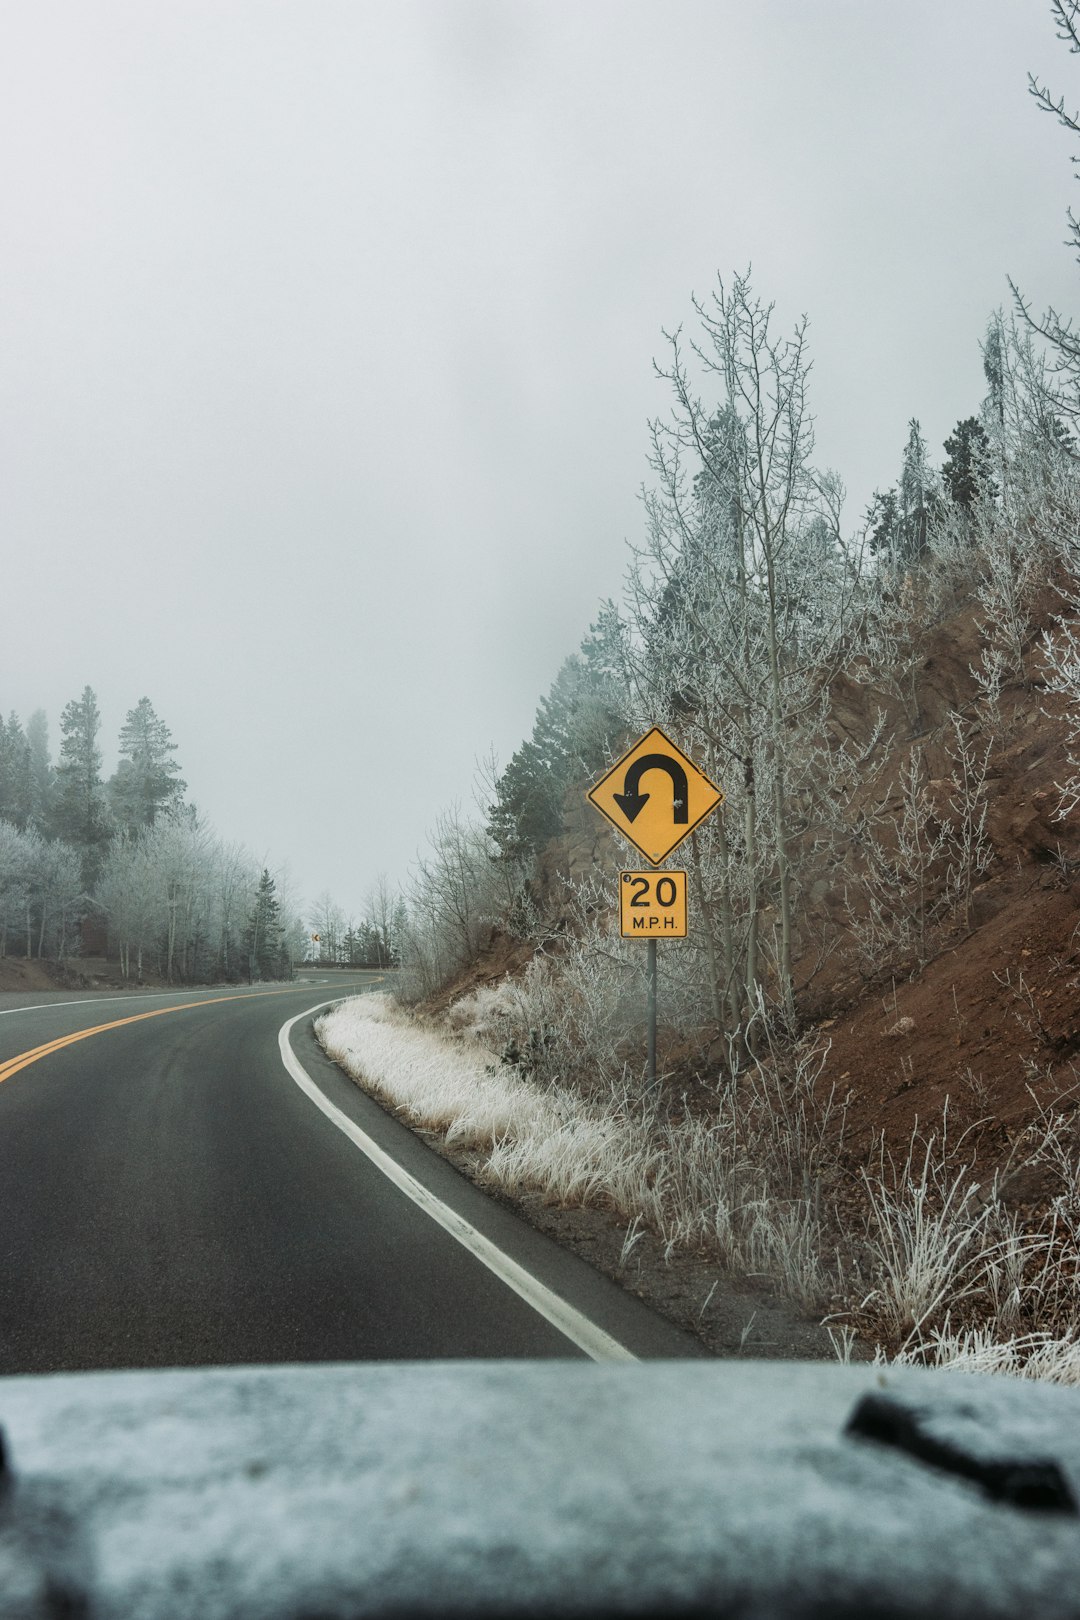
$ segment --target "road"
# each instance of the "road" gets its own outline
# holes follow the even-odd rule
[[[583,1350],[378,1170],[339,1126],[352,1120],[440,1203],[632,1357],[695,1355],[697,1347],[639,1303],[478,1191],[342,1075],[316,1045],[308,1017],[299,1018],[288,1036],[294,1058],[339,1116],[328,1119],[282,1063],[278,1034],[289,1021],[353,987],[309,977],[290,987],[88,996],[84,993],[0,996],[0,1374],[115,1368],[441,1358],[582,1356]]]

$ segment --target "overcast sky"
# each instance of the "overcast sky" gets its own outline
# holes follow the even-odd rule
[[[640,537],[648,419],[668,405],[651,367],[666,328],[691,318],[690,296],[747,264],[785,327],[809,315],[818,460],[845,477],[851,531],[874,488],[895,482],[909,417],[919,416],[937,462],[954,421],[977,410],[984,389],[978,341],[1012,274],[1037,303],[1077,309],[1075,269],[1062,242],[1072,191],[1069,138],[1025,93],[1029,68],[1080,104],[1080,65],[1058,41],[1044,0],[385,0],[131,0],[8,0],[0,6],[0,520],[4,557],[0,706],[48,710],[55,753],[62,705],[91,683],[103,710],[108,770],[124,713],[145,693],[172,729],[191,795],[218,829],[357,913],[376,872],[402,877],[439,806],[469,797],[475,759],[493,746],[504,763],[530,729],[537,701],[624,573],[626,540]]]

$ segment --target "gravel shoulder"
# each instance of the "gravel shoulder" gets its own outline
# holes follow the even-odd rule
[[[488,1185],[480,1173],[483,1157],[472,1150],[447,1143],[444,1133],[419,1128],[375,1093],[370,1094],[486,1193],[650,1306],[665,1319],[693,1334],[713,1356],[725,1358],[804,1360],[835,1360],[835,1351],[827,1331],[818,1320],[801,1314],[766,1288],[723,1271],[710,1257],[675,1253],[666,1260],[663,1243],[651,1232],[639,1231],[628,1245],[627,1232],[602,1210],[557,1206],[527,1188],[512,1195]],[[852,1359],[869,1355],[860,1345]]]

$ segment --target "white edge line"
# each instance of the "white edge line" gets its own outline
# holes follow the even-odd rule
[[[290,1076],[334,1125],[404,1194],[546,1320],[594,1361],[634,1362],[638,1357],[526,1270],[412,1176],[325,1095],[301,1064],[290,1046],[289,1035],[294,1025],[329,1003],[322,1002],[286,1022],[279,1031],[279,1047],[282,1061]]]

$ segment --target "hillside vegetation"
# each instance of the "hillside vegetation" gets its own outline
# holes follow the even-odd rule
[[[1080,555],[1080,340],[1055,312],[1037,322],[1018,293],[1014,317],[992,316],[981,345],[986,394],[946,438],[940,463],[911,419],[895,483],[877,493],[854,535],[845,526],[841,477],[815,465],[805,320],[786,332],[745,275],[694,302],[691,327],[673,332],[656,370],[669,398],[653,429],[642,541],[631,550],[622,597],[609,601],[540,704],[531,738],[485,783],[483,820],[444,813],[412,878],[400,938],[402,999],[483,1056],[485,1109],[466,1094],[429,1104],[405,1076],[387,1093],[414,1121],[467,1138],[486,1182],[611,1212],[633,1243],[647,1230],[669,1258],[689,1254],[730,1274],[763,1276],[804,1310],[829,1319],[843,1354],[861,1336],[896,1356],[1080,1377]],[[724,789],[726,801],[671,861],[689,870],[691,937],[660,952],[660,1086],[646,1084],[643,952],[617,934],[616,871],[638,861],[585,801],[586,789],[637,735],[658,724]],[[1080,51],[1080,7],[1054,5],[1062,34]],[[1032,93],[1075,134],[1078,127],[1034,81]]]
[[[624,602],[609,605],[540,707],[533,735],[497,779],[487,826],[444,816],[413,885],[405,950],[405,993],[492,1052],[514,1083],[559,1094],[562,1109],[608,1126],[570,1173],[564,1157],[499,1136],[483,1174],[596,1204],[739,1273],[767,1274],[798,1303],[903,1354],[948,1355],[989,1335],[1019,1362],[1073,1342],[1080,1221],[1074,1056],[1080,1044],[1078,768],[1071,749],[1080,731],[1080,463],[1059,390],[1026,331],[995,317],[982,347],[988,393],[978,415],[958,425],[936,470],[913,422],[896,489],[877,497],[856,540],[841,532],[838,479],[812,470],[803,332],[778,340],[771,312],[740,278],[699,309],[698,371],[729,392],[706,405],[693,393],[680,338],[672,339],[673,416],[655,428],[647,544],[633,557]],[[659,1096],[645,1087],[642,952],[617,936],[615,875],[629,853],[584,800],[587,786],[635,734],[658,722],[725,788],[726,803],[679,853],[691,873],[691,938],[662,950]]]

